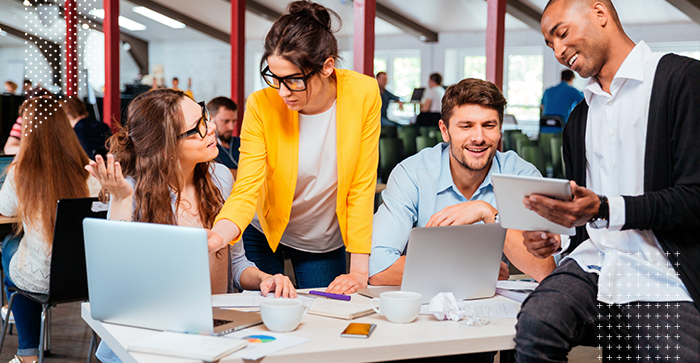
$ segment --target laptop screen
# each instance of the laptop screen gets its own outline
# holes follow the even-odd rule
[[[425,90],[425,88],[415,88],[412,94],[411,98],[411,102],[419,102],[422,100]]]

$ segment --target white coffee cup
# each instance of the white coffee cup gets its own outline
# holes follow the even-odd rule
[[[392,291],[380,293],[380,298],[373,298],[370,304],[377,314],[384,315],[390,322],[397,323],[409,323],[415,320],[420,311],[422,300],[422,295],[418,293],[405,291]],[[375,301],[379,301],[379,307],[375,306]]]
[[[277,299],[266,299],[261,302],[260,307],[261,317],[265,326],[271,331],[281,333],[290,332],[296,329],[307,310],[303,303],[297,300],[282,298]]]

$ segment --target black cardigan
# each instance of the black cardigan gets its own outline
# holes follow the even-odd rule
[[[667,54],[659,61],[654,80],[649,108],[644,165],[644,194],[639,196],[624,196],[626,221],[623,229],[651,229],[685,285],[697,308],[700,309],[700,61],[672,54]],[[585,186],[587,165],[585,143],[585,135],[588,106],[583,100],[572,112],[563,132],[563,151],[567,178],[576,181],[577,185]],[[589,237],[584,227],[577,227],[577,234],[573,237],[569,252]]]

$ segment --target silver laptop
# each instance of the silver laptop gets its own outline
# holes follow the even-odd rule
[[[456,299],[474,299],[494,296],[502,257],[506,231],[497,223],[485,224],[422,228],[414,228],[410,233],[401,288],[402,291],[411,291],[421,293],[423,297],[423,303],[427,303],[432,297],[441,292],[452,292]]]
[[[220,335],[262,323],[259,314],[212,308],[207,241],[207,235],[205,229],[157,224],[103,220],[86,218],[83,222],[89,295],[92,318],[106,322],[152,329]]]

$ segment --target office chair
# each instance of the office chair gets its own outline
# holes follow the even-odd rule
[[[76,199],[62,199],[57,204],[57,208],[52,251],[50,273],[50,284],[48,294],[33,293],[14,288],[8,288],[13,294],[9,301],[8,309],[10,312],[15,298],[19,294],[33,301],[42,305],[39,352],[39,363],[43,363],[45,353],[51,350],[50,327],[51,308],[59,304],[88,300],[87,278],[82,221],[85,217],[105,219],[107,213],[103,204],[99,202],[97,198],[78,198]],[[3,320],[0,338],[0,350],[1,352],[8,324]],[[88,359],[89,363],[95,348],[95,334],[93,331]]]

